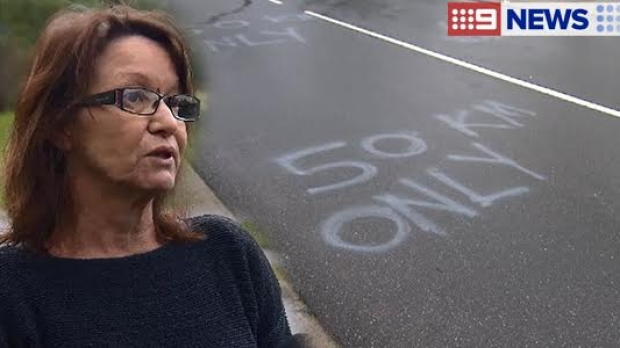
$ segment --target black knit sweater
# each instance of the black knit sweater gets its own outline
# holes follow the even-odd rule
[[[187,221],[197,230],[203,231],[208,236],[204,241],[187,243],[168,244],[150,252],[118,258],[96,259],[70,259],[35,255],[16,247],[0,247],[0,346],[23,347],[279,347],[291,337],[280,294],[280,288],[267,260],[255,241],[236,222],[219,216],[205,215]]]

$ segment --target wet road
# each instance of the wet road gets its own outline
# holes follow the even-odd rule
[[[210,86],[209,113],[199,126],[200,147],[194,164],[199,173],[236,214],[261,226],[284,259],[288,274],[302,297],[330,333],[345,347],[487,347],[614,346],[620,344],[618,287],[620,250],[619,223],[620,119],[451,64],[303,14],[304,8],[612,108],[618,107],[616,95],[620,73],[612,62],[620,53],[613,39],[585,38],[508,38],[455,40],[445,37],[445,1],[297,1],[279,5],[266,1],[211,2],[208,7],[197,0],[175,1],[184,13],[192,35],[207,56]]]

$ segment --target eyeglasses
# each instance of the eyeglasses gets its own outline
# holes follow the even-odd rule
[[[92,95],[88,97],[77,105],[82,106],[114,105],[122,110],[132,114],[148,116],[156,113],[162,100],[170,109],[174,117],[185,122],[192,122],[198,120],[200,113],[200,100],[193,96],[184,94],[165,96],[141,87],[130,87],[116,89]]]

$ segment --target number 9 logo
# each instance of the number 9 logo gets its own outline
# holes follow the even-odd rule
[[[497,11],[494,9],[476,9],[476,30],[496,30],[498,26],[498,20]]]

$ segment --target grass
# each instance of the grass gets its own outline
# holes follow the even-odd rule
[[[277,265],[272,265],[272,268],[277,279],[281,281],[285,281],[289,283],[291,283],[289,279],[285,270],[281,266],[276,264]]]
[[[270,247],[271,243],[265,233],[254,223],[249,221],[246,221],[241,224],[244,229],[250,233],[250,234],[257,242],[262,249],[271,249]],[[281,281],[285,281],[290,283],[286,272],[282,266],[278,264],[272,264],[272,269],[277,279]]]
[[[13,123],[13,114],[10,112],[2,112],[0,115],[0,149],[2,149],[2,152],[0,156],[0,168],[4,168],[4,150],[8,141],[9,132]],[[4,208],[4,187],[0,184],[0,208]],[[0,179],[2,179],[2,173],[0,173]]]
[[[10,112],[4,112],[0,113],[0,145],[3,150],[8,140],[8,137],[10,129],[13,123],[13,114]],[[2,161],[2,158],[0,158],[0,161]]]
[[[256,240],[260,247],[264,249],[268,249],[270,247],[270,243],[266,235],[256,224],[252,222],[247,221],[242,223],[242,227],[251,234],[254,239]]]

